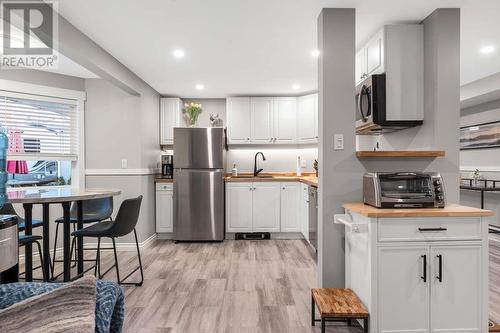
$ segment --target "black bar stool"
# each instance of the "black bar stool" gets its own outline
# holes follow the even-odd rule
[[[82,221],[85,224],[100,222],[107,220],[112,220],[111,216],[113,212],[113,198],[111,197],[82,201],[83,218]],[[51,266],[51,278],[55,279],[54,275],[55,265],[56,262],[64,262],[60,259],[56,260],[56,252],[58,236],[59,225],[64,222],[63,216],[55,220],[56,226],[53,254],[53,258]],[[76,231],[77,217],[77,204],[73,202],[70,209],[70,222],[73,226],[73,231]],[[83,260],[86,261],[95,261],[93,260]],[[97,250],[95,249],[87,249],[90,250]],[[76,258],[72,261],[76,261]]]
[[[41,268],[43,276],[43,281],[47,282],[47,277],[43,268],[44,266],[42,250],[39,241],[43,239],[42,236],[36,235],[26,235],[20,234],[19,237],[19,247],[24,246],[30,244],[36,244],[38,248],[38,252],[40,259],[40,263],[42,263],[38,266],[33,268],[33,270]],[[23,276],[26,272],[22,272],[18,274]]]
[[[143,271],[137,235],[135,227],[138,221],[142,199],[142,195],[136,198],[124,200],[120,207],[115,220],[97,223],[83,229],[77,230],[72,233],[73,239],[70,254],[70,258],[75,244],[76,236],[98,238],[98,243],[96,257],[96,262],[94,274],[100,278],[106,274],[114,267],[116,268],[117,279],[119,284],[141,286],[143,282]],[[133,231],[134,233],[139,264],[140,265],[121,280],[119,270],[115,239],[116,238],[125,236]],[[100,272],[100,241],[102,237],[111,238],[113,245],[115,264],[101,275]],[[139,282],[128,283],[124,281],[138,270],[140,270],[141,278]]]

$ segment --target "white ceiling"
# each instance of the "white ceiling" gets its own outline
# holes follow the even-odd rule
[[[60,0],[59,11],[67,19],[162,94],[186,97],[224,97],[230,95],[290,94],[317,89],[317,60],[311,56],[311,52],[317,45],[316,27],[318,15],[322,7],[357,7],[356,33],[358,46],[384,24],[403,22],[419,22],[438,7],[462,7],[462,50],[461,81],[467,83],[500,71],[500,21],[497,16],[500,11],[500,0],[258,0],[152,0],[146,1],[126,0]],[[479,53],[479,48],[486,44],[494,44],[498,49],[487,57]],[[174,59],[171,51],[181,47],[187,55],[182,59]],[[197,83],[204,84],[205,90],[199,91],[194,88]],[[299,92],[291,88],[293,84],[300,84]]]

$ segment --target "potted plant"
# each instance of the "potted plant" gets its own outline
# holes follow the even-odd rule
[[[479,180],[481,179],[481,175],[479,169],[474,169],[476,170],[472,173],[472,177],[474,180],[474,186],[478,186],[479,184]]]
[[[202,111],[202,106],[203,105],[192,102],[190,103],[186,103],[184,109],[184,111],[187,123],[189,127],[195,127],[197,122],[198,116]]]

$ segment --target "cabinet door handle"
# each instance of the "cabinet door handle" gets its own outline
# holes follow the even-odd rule
[[[436,277],[439,282],[442,282],[442,274],[443,256],[440,254],[436,256],[438,259],[438,276],[436,276]]]
[[[427,255],[422,255],[421,257],[423,260],[423,276],[422,274],[421,278],[424,282],[425,284],[427,281]]]
[[[435,228],[419,228],[417,229],[421,232],[432,232],[447,231],[447,228],[439,227]]]

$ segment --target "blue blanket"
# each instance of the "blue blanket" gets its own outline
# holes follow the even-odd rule
[[[96,333],[117,333],[121,332],[124,318],[124,294],[122,288],[114,282],[103,280],[97,280],[96,285],[96,307],[95,311],[96,317]],[[0,309],[6,308],[14,304],[30,297],[35,296],[53,290],[62,286],[62,283],[47,283],[25,282],[20,283],[0,284]]]

